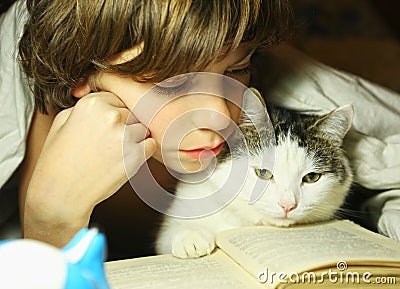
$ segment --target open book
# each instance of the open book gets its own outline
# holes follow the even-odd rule
[[[316,288],[400,288],[400,243],[367,230],[349,221],[343,220],[311,225],[298,226],[291,228],[283,228],[259,226],[255,227],[246,227],[222,232],[216,238],[218,249],[211,255],[196,259],[179,259],[169,255],[163,255],[108,262],[105,264],[107,276],[113,289],[149,288],[222,289],[271,288],[309,288],[319,286]]]

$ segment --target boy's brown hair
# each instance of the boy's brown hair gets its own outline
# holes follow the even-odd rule
[[[212,1],[190,0],[26,0],[30,18],[26,25],[24,34],[19,45],[20,60],[23,68],[28,77],[33,79],[33,89],[37,108],[44,113],[49,105],[57,112],[74,105],[77,101],[71,94],[71,88],[87,81],[89,76],[99,71],[110,72],[128,76],[137,81],[148,81],[157,82],[174,75],[202,70],[215,59],[221,52],[223,45],[228,45],[228,52],[236,48],[241,41],[251,41],[256,46],[265,46],[279,42],[287,33],[292,24],[292,13],[289,0],[224,0]],[[125,63],[113,65],[107,61],[110,56],[143,42],[143,51],[134,59]]]

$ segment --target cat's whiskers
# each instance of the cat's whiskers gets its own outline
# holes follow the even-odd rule
[[[358,218],[365,219],[363,218],[367,216],[367,213],[363,211],[344,208],[340,208],[335,214],[336,217],[339,218],[348,218],[346,217],[353,218]]]

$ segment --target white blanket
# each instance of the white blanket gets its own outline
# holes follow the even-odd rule
[[[22,160],[25,152],[25,141],[34,107],[34,101],[32,93],[28,87],[17,61],[18,52],[17,43],[22,34],[23,26],[26,20],[26,14],[25,9],[21,9],[22,4],[18,3],[12,6],[7,13],[0,16],[0,188],[5,184]]]

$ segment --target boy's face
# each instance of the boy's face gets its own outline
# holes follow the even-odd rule
[[[198,74],[194,73],[171,78],[158,84],[136,82],[129,78],[107,73],[100,73],[95,80],[97,88],[111,92],[118,96],[134,114],[138,120],[146,125],[149,129],[158,146],[153,157],[167,166],[181,173],[198,171],[204,169],[221,150],[223,144],[238,121],[240,114],[240,99],[232,100],[232,87],[239,87],[234,93],[242,96],[244,90],[249,83],[250,75],[249,70],[250,60],[253,50],[250,46],[243,43],[236,50],[208,66],[203,73]],[[135,56],[142,47],[134,47],[115,56],[110,60],[114,63],[121,63]],[[189,88],[194,82],[195,78],[200,85],[195,88]]]

